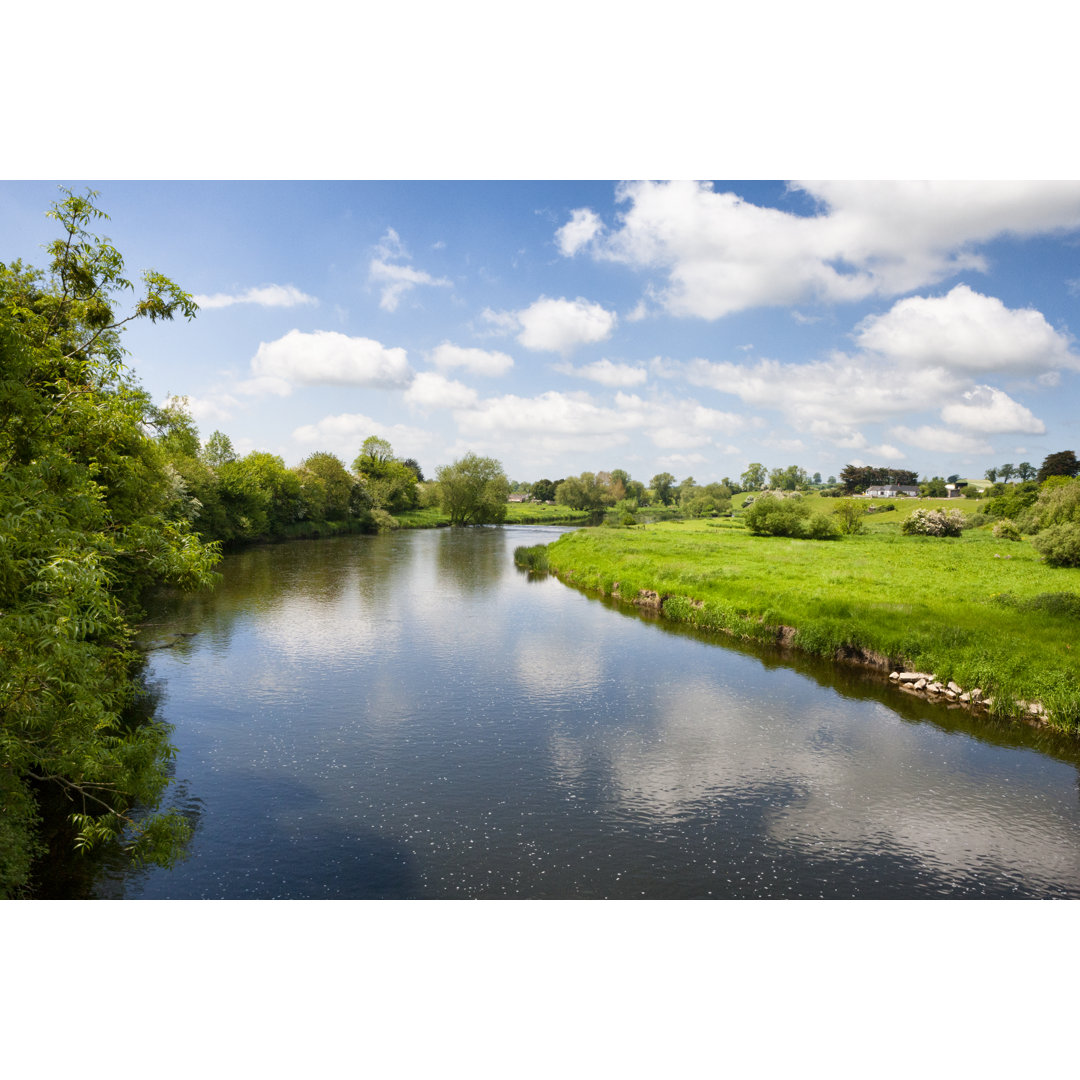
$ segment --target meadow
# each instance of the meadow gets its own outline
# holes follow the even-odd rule
[[[1080,732],[1080,569],[1050,568],[1029,543],[994,538],[989,524],[968,529],[956,538],[901,535],[900,524],[916,507],[959,509],[968,516],[979,512],[977,500],[901,499],[893,511],[865,515],[866,533],[827,542],[751,535],[736,517],[581,530],[566,534],[534,556],[566,582],[635,603],[650,592],[665,617],[764,643],[780,641],[810,653],[840,659],[871,657],[896,669],[924,671],[992,696],[996,713],[1018,712],[1015,701],[1042,702],[1054,727]],[[813,509],[830,512],[836,501],[810,496]]]
[[[584,523],[591,516],[589,511],[573,509],[567,506],[536,503],[508,503],[504,524],[565,524]],[[409,511],[399,511],[393,515],[400,528],[428,528],[450,526],[450,515],[437,506],[433,506]]]

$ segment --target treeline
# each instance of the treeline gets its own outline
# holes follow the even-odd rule
[[[677,508],[688,516],[697,517],[729,512],[731,505],[732,489],[727,482],[698,485],[692,476],[677,484],[674,475],[665,472],[655,475],[648,486],[631,478],[625,470],[615,469],[610,471],[584,472],[578,476],[555,481],[543,479],[530,486],[530,495],[540,501],[551,501],[575,510],[612,511],[622,517],[628,517],[647,507]]]
[[[286,467],[280,456],[255,450],[240,458],[226,434],[216,430],[203,445],[183,398],[173,398],[164,408],[154,409],[149,421],[165,455],[174,508],[205,540],[232,544],[301,535],[334,526],[350,531],[374,531],[392,524],[391,515],[414,509],[421,504],[421,467],[414,461],[397,459],[389,442],[373,435],[365,440],[349,471],[337,455],[324,451],[313,452],[296,467]]]

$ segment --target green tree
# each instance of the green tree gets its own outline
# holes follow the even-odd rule
[[[1069,450],[1054,453],[1047,456],[1037,472],[1036,478],[1040,484],[1051,476],[1057,476],[1076,477],[1080,471],[1080,464],[1074,451]]]
[[[531,494],[533,499],[542,502],[553,502],[555,498],[557,484],[549,479],[542,479],[535,482],[531,488]]]
[[[1037,471],[1030,462],[1021,462],[1017,467],[1017,472],[1019,477],[1022,482],[1035,479]]]
[[[662,472],[651,479],[650,484],[653,500],[665,506],[669,506],[674,499],[675,476],[667,472]]]
[[[329,452],[316,452],[305,458],[297,471],[303,484],[307,485],[305,490],[311,492],[309,497],[314,497],[316,492],[321,496],[321,512],[318,517],[324,520],[341,521],[350,517],[350,501],[355,481],[339,458]]]
[[[838,526],[841,532],[846,535],[856,535],[866,532],[865,515],[866,506],[855,499],[844,499],[839,501],[833,513],[837,520]]]
[[[1003,481],[1006,483],[1010,483],[1012,476],[1017,475],[1017,469],[1015,465],[1011,463],[1005,463],[999,467],[998,473]]]
[[[984,474],[985,479],[993,483],[997,480],[998,470],[996,467],[991,467],[986,470]]]
[[[69,800],[71,841],[78,849],[118,842],[134,859],[168,863],[181,851],[188,829],[180,814],[160,811],[172,751],[162,724],[134,721],[130,708],[138,693],[136,674],[141,660],[131,645],[142,592],[160,581],[187,588],[211,585],[217,550],[201,542],[177,507],[175,478],[169,474],[167,446],[147,433],[162,416],[134,383],[123,361],[122,328],[133,319],[192,318],[197,308],[189,296],[157,271],[146,271],[140,292],[124,275],[123,259],[111,244],[88,230],[105,217],[91,191],[80,197],[67,190],[48,215],[61,224],[62,236],[49,246],[49,276],[19,263],[0,264],[0,591],[0,895],[16,895],[28,887],[32,856],[40,851],[38,795],[49,788]],[[177,421],[164,435],[183,434],[184,422]],[[134,299],[126,316],[120,308],[130,294]]]
[[[376,436],[369,436],[364,442],[360,453],[351,466],[363,479],[365,491],[373,507],[394,513],[415,508],[419,502],[419,491],[417,485],[417,476],[414,470],[394,456],[391,444],[386,440]]]
[[[598,510],[604,506],[607,490],[600,482],[597,475],[590,472],[583,472],[580,476],[567,478],[559,484],[556,493],[556,502],[578,510]]]
[[[757,491],[762,489],[766,483],[767,471],[763,464],[754,462],[749,464],[746,470],[741,474],[740,481],[742,491]]]
[[[452,525],[497,524],[506,518],[509,482],[499,462],[492,458],[478,456],[471,452],[450,465],[438,467],[436,474],[441,508],[449,515]]]
[[[201,453],[202,458],[209,465],[214,467],[237,460],[237,456],[230,438],[219,430],[215,430],[203,447]]]

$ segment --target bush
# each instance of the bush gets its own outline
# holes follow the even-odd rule
[[[1034,547],[1049,565],[1057,567],[1080,567],[1080,524],[1071,522],[1049,526],[1042,530],[1033,540]]]
[[[767,494],[755,500],[744,515],[744,520],[749,531],[756,535],[799,537],[804,534],[804,522],[810,517],[810,508],[800,500],[778,498]]]
[[[945,511],[937,510],[918,509],[902,523],[902,532],[906,535],[923,535],[943,537],[952,537],[959,536],[965,524],[964,515],[958,510]]]
[[[805,535],[807,539],[824,540],[840,539],[841,535],[841,529],[833,518],[823,513],[818,513],[813,515],[805,527]]]
[[[1071,524],[1080,523],[1080,480],[1074,480],[1061,477],[1053,477],[1044,483],[1035,503],[1025,513],[1020,523],[1029,532],[1035,533],[1054,525]]]
[[[864,518],[867,508],[854,499],[844,499],[837,506],[833,513],[837,520],[838,531],[846,535],[855,535],[867,531]]]
[[[1015,523],[1007,518],[1003,518],[996,522],[993,528],[993,534],[996,538],[1014,541],[1021,541],[1021,534]]]
[[[811,517],[810,507],[800,498],[784,498],[769,495],[758,498],[744,514],[743,519],[749,531],[756,535],[780,536],[813,539],[837,539],[841,533],[829,516],[820,513]]]

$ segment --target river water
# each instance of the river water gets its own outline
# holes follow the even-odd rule
[[[223,561],[224,582],[213,595],[165,599],[152,619],[150,678],[178,749],[172,798],[195,826],[188,858],[171,869],[99,870],[92,895],[134,898],[989,898],[1080,897],[1080,746],[1073,740],[907,697],[880,679],[676,629],[549,579],[533,580],[512,565],[515,546],[549,541],[559,531],[539,526],[420,531],[291,543],[250,549]]]

